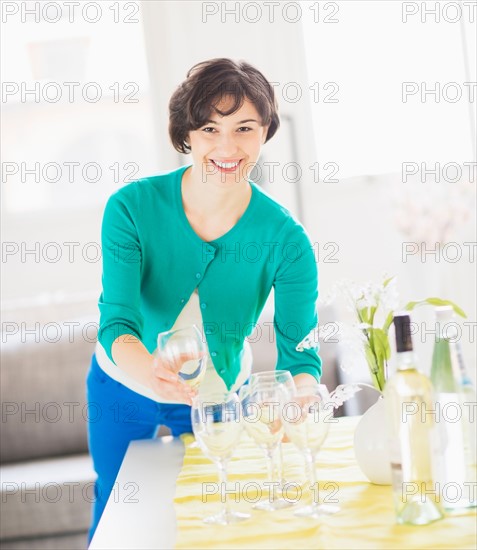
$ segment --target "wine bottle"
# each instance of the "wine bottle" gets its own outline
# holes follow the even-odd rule
[[[439,502],[440,496],[433,479],[433,464],[436,441],[436,432],[432,384],[428,377],[419,371],[416,367],[412,344],[410,318],[407,313],[394,315],[396,342],[397,371],[386,383],[384,394],[388,426],[392,474],[393,494],[397,524],[424,525],[443,518],[443,512]]]
[[[477,506],[477,500],[475,492],[476,482],[476,444],[475,417],[476,401],[475,392],[465,367],[458,337],[457,324],[452,321],[453,311],[450,306],[436,307],[437,332],[432,359],[431,380],[434,385],[440,444],[439,458],[435,478],[440,488],[443,507],[450,510]]]

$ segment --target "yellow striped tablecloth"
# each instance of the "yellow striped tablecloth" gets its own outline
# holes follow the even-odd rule
[[[352,441],[354,429],[360,417],[344,417],[331,425],[329,435],[318,457],[317,476],[320,501],[337,501],[342,511],[318,520],[294,517],[293,512],[297,507],[310,503],[312,497],[306,486],[303,457],[290,442],[283,444],[284,454],[285,477],[290,483],[287,498],[297,500],[296,506],[271,513],[252,509],[253,501],[259,496],[257,490],[267,478],[264,454],[245,433],[228,467],[228,489],[235,489],[235,493],[229,493],[228,501],[232,510],[251,512],[251,519],[227,526],[207,525],[202,522],[203,517],[219,512],[221,506],[219,494],[211,495],[213,484],[218,482],[217,467],[197,448],[189,448],[194,438],[190,435],[182,436],[186,449],[182,470],[178,477],[174,503],[177,520],[176,549],[372,549],[475,549],[477,545],[476,509],[463,511],[426,526],[416,527],[396,524],[390,486],[380,486],[369,483],[359,469],[355,461]],[[304,489],[299,497],[299,483]],[[261,497],[268,498],[264,490]]]

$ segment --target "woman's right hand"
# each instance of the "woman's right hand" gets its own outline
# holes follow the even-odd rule
[[[156,356],[153,357],[151,372],[149,379],[149,384],[153,391],[160,397],[165,399],[187,404],[192,406],[192,399],[198,392],[184,383],[182,379],[167,362],[162,361]]]

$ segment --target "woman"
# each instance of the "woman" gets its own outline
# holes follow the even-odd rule
[[[89,445],[98,477],[90,538],[97,526],[130,440],[152,438],[161,424],[169,427],[174,435],[191,432],[190,407],[193,391],[179,380],[178,375],[160,364],[154,363],[152,355],[159,332],[196,322],[203,331],[208,344],[208,366],[202,386],[236,390],[247,380],[251,370],[251,351],[245,336],[251,334],[272,288],[275,296],[275,331],[278,354],[277,368],[290,370],[297,384],[314,383],[321,377],[321,361],[315,350],[296,351],[296,346],[316,324],[317,270],[311,243],[304,228],[281,206],[248,178],[259,157],[261,148],[278,130],[279,120],[273,88],[259,71],[247,63],[221,58],[196,64],[171,97],[169,133],[175,150],[193,155],[191,165],[125,185],[112,195],[105,208],[102,230],[103,266],[103,289],[99,302],[101,315],[98,342],[88,378],[88,399],[102,413],[89,423]]]

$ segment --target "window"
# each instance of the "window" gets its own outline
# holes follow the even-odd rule
[[[84,208],[103,203],[114,190],[137,178],[151,173],[157,162],[145,52],[138,2],[91,3],[89,11],[84,11],[84,5],[76,8],[72,22],[65,3],[51,3],[46,11],[41,2],[21,2],[34,12],[30,15],[21,14],[10,15],[2,30],[3,101],[2,105],[3,135],[2,155],[3,159],[2,182],[4,212],[9,213],[30,212],[34,210]],[[93,22],[98,16],[98,5],[101,12],[99,19]]]
[[[312,106],[319,164],[333,162],[339,165],[339,178],[369,174],[401,172],[401,162],[460,163],[475,161],[472,122],[475,117],[476,86],[475,5],[473,9],[469,2],[455,3],[425,2],[302,2],[304,12],[314,5],[319,22],[310,17],[303,18],[309,80],[316,93]]]

